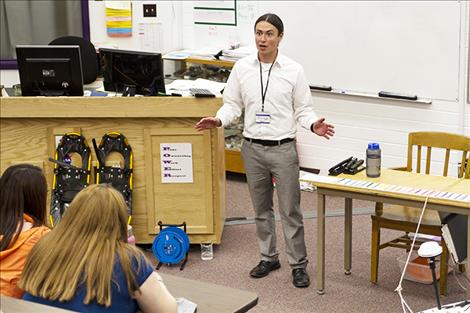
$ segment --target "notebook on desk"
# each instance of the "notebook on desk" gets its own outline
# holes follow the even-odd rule
[[[197,304],[185,298],[181,297],[176,299],[178,313],[193,313],[197,312]]]

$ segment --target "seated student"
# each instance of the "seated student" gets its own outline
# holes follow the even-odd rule
[[[0,179],[0,293],[3,295],[20,298],[22,297],[23,291],[17,287],[22,271],[28,255],[32,248],[50,229],[43,225],[46,214],[46,208],[47,186],[46,180],[40,168],[29,164],[19,164],[7,168]]]
[[[140,250],[127,242],[127,207],[121,194],[110,185],[91,185],[78,193],[59,224],[42,240],[32,250],[25,266],[19,286],[26,291],[23,299],[80,312],[136,312],[138,308],[145,313],[150,312],[177,312],[176,301],[166,288],[158,274],[154,272],[151,264]]]

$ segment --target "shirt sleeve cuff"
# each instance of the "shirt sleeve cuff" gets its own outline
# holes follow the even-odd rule
[[[223,117],[217,114],[215,117],[219,119],[221,121],[221,125],[217,127],[225,127],[228,123],[229,122],[225,121]]]
[[[307,120],[307,122],[305,126],[304,127],[309,130],[313,132],[313,127],[312,127],[314,123],[319,119],[315,116],[316,117],[313,117]]]

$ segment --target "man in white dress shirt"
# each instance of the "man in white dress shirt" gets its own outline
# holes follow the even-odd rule
[[[292,268],[293,284],[297,287],[309,287],[310,281],[306,268],[307,260],[302,212],[300,207],[299,162],[296,146],[296,123],[318,135],[327,139],[334,135],[334,127],[326,123],[324,118],[318,118],[314,112],[310,90],[302,66],[278,52],[278,46],[283,37],[283,23],[277,15],[270,13],[260,16],[255,24],[255,36],[258,53],[244,58],[235,64],[226,85],[223,96],[224,104],[218,111],[215,117],[202,118],[195,126],[197,130],[228,126],[245,110],[243,135],[244,139],[241,152],[244,163],[249,190],[254,208],[258,243],[262,260],[250,272],[251,277],[258,278],[266,276],[273,270],[280,268],[276,243],[275,220],[273,208],[273,188],[272,177],[275,180],[281,219],[289,264]]]

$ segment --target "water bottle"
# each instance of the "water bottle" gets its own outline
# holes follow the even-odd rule
[[[204,243],[201,243],[201,259],[205,261],[212,260],[213,258],[213,246],[212,242],[208,242]]]
[[[367,177],[379,177],[380,175],[381,163],[381,152],[380,147],[378,143],[369,143],[368,146],[366,153],[366,173]]]

